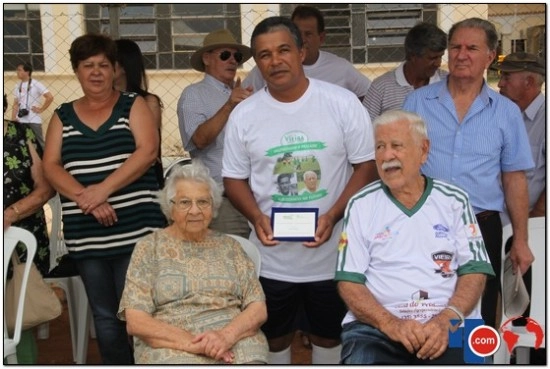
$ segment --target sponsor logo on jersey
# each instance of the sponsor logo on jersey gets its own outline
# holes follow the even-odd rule
[[[391,239],[393,235],[397,235],[399,233],[395,232],[392,232],[392,231],[387,225],[383,231],[375,234],[374,239],[375,240],[386,240]]]
[[[454,276],[454,272],[451,268],[451,262],[453,258],[453,253],[445,251],[439,251],[441,252],[432,253],[432,259],[438,267],[435,271],[435,273],[440,274],[444,278],[449,278]]]
[[[435,237],[438,238],[447,238],[449,230],[450,229],[441,224],[437,224],[433,226],[434,232],[435,230]]]

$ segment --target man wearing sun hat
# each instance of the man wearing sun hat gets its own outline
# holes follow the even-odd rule
[[[529,195],[529,217],[545,216],[545,204],[546,196],[545,192],[546,168],[546,111],[545,96],[541,93],[542,86],[545,81],[545,63],[543,59],[533,54],[522,52],[517,52],[507,55],[502,62],[497,64],[494,68],[500,71],[500,79],[498,85],[501,94],[507,97],[517,104],[521,111],[526,128],[535,164],[534,168],[526,172]],[[506,211],[502,215],[504,225],[510,222]]]
[[[178,102],[177,110],[179,127],[184,149],[190,153],[192,159],[199,159],[210,169],[210,175],[222,186],[221,171],[225,126],[231,113],[235,106],[252,94],[252,89],[242,88],[240,78],[235,79],[237,68],[251,57],[250,48],[237,42],[232,34],[226,28],[210,32],[205,38],[202,47],[195,51],[191,58],[190,62],[193,69],[205,73],[203,78],[200,82],[190,85],[184,89]],[[226,233],[236,234],[248,238],[250,230],[246,218],[235,209],[225,196],[218,214],[211,224],[210,228]]]

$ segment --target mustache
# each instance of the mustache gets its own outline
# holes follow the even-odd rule
[[[397,168],[395,169],[401,169],[402,167],[402,165],[400,161],[396,159],[390,160],[392,161],[382,163],[381,167],[383,171],[384,170]]]

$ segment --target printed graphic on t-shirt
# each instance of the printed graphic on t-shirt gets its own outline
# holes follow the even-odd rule
[[[272,195],[273,202],[292,203],[299,203],[317,200],[327,196],[327,190],[322,188],[321,166],[317,158],[316,153],[320,150],[324,150],[326,146],[325,142],[315,141],[309,141],[307,136],[302,131],[293,131],[285,134],[281,140],[281,145],[267,150],[266,156],[276,158],[276,163],[274,167],[274,180],[278,192]]]

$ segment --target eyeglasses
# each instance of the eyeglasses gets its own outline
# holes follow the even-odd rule
[[[185,211],[190,209],[191,208],[193,203],[195,203],[198,208],[202,210],[209,209],[212,205],[212,203],[210,199],[199,199],[195,200],[187,199],[179,199],[181,200],[173,201],[175,200],[170,200],[171,203],[174,204],[177,209],[181,211]]]
[[[244,57],[244,55],[239,51],[235,52],[232,54],[230,51],[226,50],[222,52],[219,55],[220,60],[225,61],[227,61],[231,56],[232,55],[237,63],[241,63]]]

